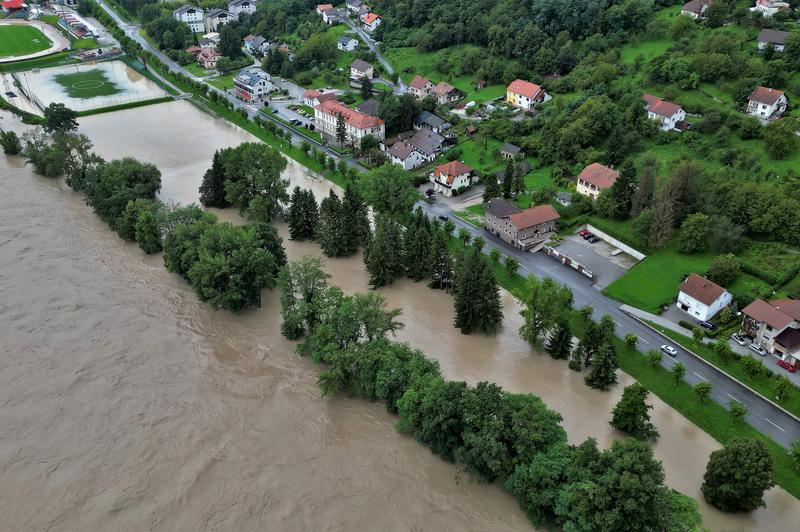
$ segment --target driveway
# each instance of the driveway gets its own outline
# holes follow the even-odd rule
[[[559,252],[574,260],[593,272],[595,276],[595,285],[602,290],[625,273],[626,269],[617,264],[608,257],[613,248],[602,240],[592,245],[577,235],[569,235],[560,243],[554,246]]]

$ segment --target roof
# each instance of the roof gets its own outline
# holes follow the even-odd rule
[[[221,56],[221,54],[215,50],[207,48],[203,48],[198,55],[198,59],[202,58],[203,59],[212,59],[210,58]]]
[[[439,95],[443,95],[448,94],[453,91],[457,89],[450,84],[443,82],[441,82],[434,86],[432,90],[435,94]]]
[[[709,2],[702,0],[691,0],[682,6],[682,11],[689,12],[693,13],[697,15],[702,15],[705,8],[708,6]]]
[[[365,61],[361,59],[356,59],[350,66],[351,69],[354,69],[365,74],[369,69],[373,69],[371,65]]]
[[[347,0],[346,2],[348,6],[358,7],[362,5],[364,1],[360,0]]]
[[[405,160],[413,153],[417,151],[416,147],[409,143],[405,141],[400,141],[393,144],[389,150],[389,154],[398,158],[401,160]]]
[[[706,305],[711,305],[727,292],[724,288],[709,280],[695,273],[691,273],[679,286],[680,291],[684,293]]]
[[[347,36],[343,36],[338,39],[338,42],[346,45],[349,44],[350,40],[351,41],[357,40],[352,37]]]
[[[763,29],[759,34],[757,38],[757,42],[764,42],[774,44],[778,44],[782,45],[785,44],[786,37],[789,35],[789,32],[777,30],[769,29]]]
[[[357,129],[362,129],[379,126],[385,122],[377,117],[370,116],[349,108],[336,100],[334,99],[322,102],[314,108],[321,112],[333,115],[342,114],[348,124]]]
[[[198,11],[202,13],[204,9],[191,5],[184,5],[174,11],[172,15],[177,15],[192,11]],[[3,2],[4,8],[5,6],[5,2]]]
[[[603,189],[611,187],[619,175],[617,171],[603,165],[595,162],[584,168],[578,176],[579,179],[587,183],[592,184],[599,189]]]
[[[658,100],[648,105],[647,111],[665,117],[669,118],[673,116],[681,110],[681,106],[665,100],[658,99]]]
[[[419,90],[424,88],[426,84],[432,83],[427,78],[417,75],[409,82],[409,87]]]
[[[434,128],[441,128],[449,123],[440,117],[428,111],[423,111],[414,118],[414,124],[426,124]]]
[[[519,230],[535,226],[559,219],[561,217],[552,205],[546,204],[528,208],[521,212],[509,216],[511,223]]]
[[[248,43],[257,37],[254,34],[250,34],[245,37],[244,37],[243,41],[246,43]]]
[[[444,142],[444,137],[433,131],[425,128],[417,131],[408,139],[408,142],[416,147],[422,153],[429,156],[434,155],[441,147]]]
[[[452,182],[456,176],[473,172],[473,169],[469,166],[460,161],[455,160],[435,167],[435,175],[446,175],[448,184],[452,183]]]
[[[371,98],[359,104],[355,109],[359,112],[371,116],[378,117],[379,103],[376,99]]]
[[[647,103],[648,106],[653,104],[656,103],[662,99],[658,97],[650,94],[645,93],[643,96],[643,100]]]
[[[256,3],[250,0],[234,0],[230,2],[229,1],[229,6],[236,7],[241,5],[252,4]]]
[[[321,103],[330,100],[336,100],[336,95],[333,91],[327,92],[321,92],[317,90],[309,89],[304,92],[303,98],[313,99],[317,99]]]
[[[507,90],[511,92],[525,96],[529,98],[535,98],[543,89],[538,85],[521,79],[517,79],[510,83]]]
[[[786,299],[777,299],[769,302],[772,306],[778,309],[791,317],[796,320],[800,321],[800,300]]]
[[[220,9],[215,8],[205,13],[205,18],[224,17],[235,17],[232,13],[226,10]]]
[[[521,153],[522,149],[519,147],[515,145],[508,143],[504,143],[501,148],[501,153],[508,153],[514,155]]]
[[[772,327],[779,330],[784,328],[793,321],[792,317],[778,309],[774,307],[769,303],[760,299],[756,299],[742,310],[742,312],[759,322],[763,322]]]
[[[270,76],[265,72],[259,69],[252,68],[254,69],[247,69],[243,70],[237,75],[235,79],[244,84],[251,85],[258,83],[263,80],[266,81],[270,81]]]
[[[500,197],[496,197],[491,199],[483,205],[485,212],[493,215],[498,218],[504,218],[522,211],[515,205]]]
[[[557,198],[562,200],[565,201],[571,201],[573,198],[573,194],[568,192],[557,192],[556,195]]]
[[[371,24],[375,21],[381,18],[380,17],[380,16],[374,13],[369,13],[365,15],[363,20],[365,24]]]
[[[767,105],[774,105],[784,94],[784,92],[776,89],[758,86],[748,98],[748,100]]]
[[[799,346],[800,346],[800,330],[792,328],[786,328],[773,339],[788,350],[793,350]]]
[[[333,5],[328,3],[329,4],[321,4],[317,5],[316,9],[321,12],[328,10],[333,9]]]
[[[21,9],[23,6],[23,1],[21,0],[6,0],[2,1],[2,7],[6,9]]]

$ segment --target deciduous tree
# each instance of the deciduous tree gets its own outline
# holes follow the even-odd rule
[[[659,436],[658,432],[650,421],[649,411],[654,407],[646,402],[648,391],[641,384],[635,383],[624,388],[622,397],[613,410],[610,425],[635,437],[642,440],[656,440]]]
[[[763,442],[753,439],[734,438],[727,443],[723,449],[712,452],[705,472],[702,490],[705,500],[721,510],[729,512],[749,512],[764,506],[763,493],[775,485],[772,477],[773,465],[772,458]]]

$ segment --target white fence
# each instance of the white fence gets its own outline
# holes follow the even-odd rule
[[[627,245],[595,227],[590,224],[586,224],[586,229],[594,234],[604,241],[621,250],[640,261],[647,257],[646,255]]]

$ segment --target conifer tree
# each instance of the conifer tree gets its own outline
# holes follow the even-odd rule
[[[225,150],[221,151],[216,151],[213,157],[212,165],[205,173],[201,184],[199,188],[201,204],[207,207],[227,208],[231,204],[226,198],[226,193],[224,184],[226,178],[222,160]]]
[[[525,186],[524,177],[521,172],[515,170],[515,174],[511,185],[512,187],[512,192],[515,199],[521,194],[525,192]]]
[[[318,207],[312,191],[300,189],[299,187],[295,187],[292,193],[288,214],[289,234],[291,240],[298,240],[313,239],[316,233],[319,219]]]
[[[498,287],[492,270],[481,254],[475,248],[467,248],[459,258],[455,268],[454,283],[455,325],[464,334],[468,334],[474,331],[493,333],[502,325],[502,309]]]
[[[483,178],[484,186],[483,199],[484,204],[494,198],[502,196],[502,191],[497,177],[494,173],[490,173]]]
[[[326,198],[322,200],[320,205],[317,237],[323,252],[326,256],[333,257],[343,256],[342,243],[343,245],[341,218],[342,205],[337,195],[331,190]]]
[[[427,267],[431,277],[431,281],[429,285],[431,288],[449,290],[452,285],[453,273],[453,261],[447,246],[447,237],[443,230],[436,230],[432,237],[429,255],[427,261],[428,265]]]
[[[613,384],[617,382],[616,371],[618,367],[616,350],[612,342],[607,341],[602,344],[593,358],[591,369],[585,378],[585,382],[591,387],[603,390],[607,390]]]
[[[404,265],[407,275],[415,281],[419,281],[429,276],[430,274],[428,258],[431,252],[431,236],[429,231],[425,225],[420,225],[415,228],[409,228],[404,239],[404,248],[403,253]]]
[[[343,196],[341,209],[344,238],[345,254],[350,255],[356,253],[358,249],[366,240],[369,237],[370,229],[368,218],[368,208],[363,198],[357,188],[348,182]]]
[[[511,197],[512,188],[512,184],[514,180],[516,172],[515,164],[513,159],[509,159],[506,168],[503,179],[502,187],[503,191],[503,197],[507,199]]]
[[[635,168],[632,162],[628,159],[620,168],[618,177],[613,184],[610,190],[611,216],[617,220],[623,220],[628,217],[632,207],[632,199],[636,183],[636,177]]]
[[[399,250],[402,245],[399,224],[385,215],[378,215],[376,219],[375,233],[370,243],[368,252],[365,256],[366,269],[369,274],[369,283],[372,287],[376,288],[390,284],[402,273],[402,254]]]
[[[342,113],[337,113],[336,118],[336,124],[335,135],[336,141],[340,146],[344,146],[347,137],[346,132],[346,121]]]
[[[572,335],[569,323],[567,319],[561,319],[556,324],[551,333],[546,349],[553,359],[568,359],[572,350]]]

